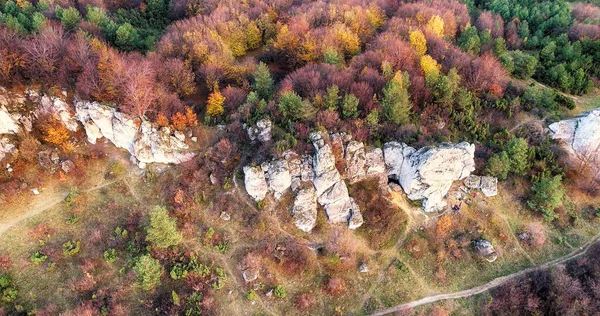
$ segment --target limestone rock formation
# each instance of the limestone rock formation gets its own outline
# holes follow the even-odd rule
[[[268,186],[269,190],[274,193],[275,199],[280,199],[284,193],[291,185],[291,177],[289,168],[288,161],[284,159],[262,164],[262,170],[264,171]]]
[[[313,186],[308,188],[300,190],[295,198],[291,213],[295,224],[299,229],[305,232],[309,232],[313,229],[316,224],[317,214],[317,199],[316,192]]]
[[[268,191],[268,186],[265,177],[265,175],[261,167],[244,166],[243,171],[245,175],[245,187],[247,192],[255,201],[259,201],[264,199]]]
[[[437,147],[424,147],[418,150],[404,144],[388,143],[384,145],[384,157],[389,177],[398,180],[410,200],[422,200],[424,211],[429,212],[441,210],[447,205],[443,198],[450,188],[453,181],[465,179],[475,169],[474,156],[474,145],[463,142],[458,144],[443,144]]]
[[[350,141],[347,145],[345,150],[345,154],[344,158],[346,163],[346,177],[351,183],[360,180],[365,174],[365,170],[366,158],[364,144],[361,142],[354,141]]]
[[[188,147],[185,142],[173,135],[168,127],[158,128],[149,122],[131,118],[113,108],[94,102],[84,102],[78,101],[75,106],[77,118],[84,126],[89,142],[93,144],[100,138],[104,137],[113,143],[117,147],[126,149],[131,155],[135,157],[141,167],[148,163],[179,163],[187,161],[193,158],[194,154],[186,151]]]
[[[564,148],[570,156],[573,162],[583,163],[591,167],[589,171],[594,173],[592,175],[600,176],[600,108],[598,108],[584,113],[578,117],[557,122],[550,125],[549,128],[552,138],[561,141]]]
[[[45,114],[53,116],[53,118],[61,122],[68,130],[73,132],[77,131],[78,124],[71,112],[71,106],[61,99],[56,97],[52,97],[47,95],[45,95],[40,98],[35,95],[34,99],[39,99],[40,106],[36,114],[36,115]],[[29,96],[32,96],[31,92]]]
[[[0,109],[0,134],[17,134],[20,129],[18,121],[20,116],[11,115],[3,105]]]
[[[258,121],[255,126],[248,127],[247,130],[248,135],[251,141],[267,142],[271,140],[271,136],[272,122],[268,119],[263,119]]]

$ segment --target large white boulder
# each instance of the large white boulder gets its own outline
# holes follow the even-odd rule
[[[292,209],[292,215],[294,223],[299,229],[305,232],[310,232],[314,228],[316,224],[317,214],[317,198],[315,189],[311,187],[304,189],[300,190],[299,191],[294,201]]]
[[[287,189],[290,188],[292,179],[290,173],[289,166],[287,160],[283,159],[279,160],[276,160],[269,163],[263,163],[262,168],[265,173],[265,175],[268,185],[270,191],[273,192],[276,199],[280,199]]]
[[[474,156],[474,145],[464,142],[457,144],[443,144],[437,147],[426,147],[416,150],[403,144],[392,143],[384,145],[384,157],[388,171],[388,176],[399,181],[408,198],[412,200],[422,200],[424,211],[429,212],[441,210],[447,205],[443,198],[451,187],[453,181],[465,179],[475,169]]]
[[[244,165],[243,170],[245,177],[245,187],[247,192],[255,201],[259,201],[264,199],[268,191],[268,188],[264,173],[261,167],[245,166]]]
[[[94,143],[100,138],[104,137],[116,146],[127,150],[139,163],[140,168],[148,163],[171,163],[176,164],[191,160],[196,155],[187,151],[188,147],[179,135],[174,135],[168,127],[159,128],[150,122],[132,118],[118,111],[114,108],[94,102],[85,102],[79,101],[75,103],[76,117],[83,125],[90,143]]]
[[[345,173],[348,180],[352,183],[360,180],[365,174],[365,170],[366,158],[364,145],[362,142],[354,141],[350,141],[346,146],[344,159],[346,167]]]
[[[553,139],[561,141],[563,147],[570,156],[572,161],[586,164],[590,167],[589,172],[593,172],[592,176],[596,176],[600,171],[600,107],[599,108],[586,112],[579,116],[574,118],[561,121],[554,123],[549,126],[550,134]]]
[[[40,98],[35,97],[30,93],[33,98],[39,100],[40,107],[37,112],[39,116],[39,114],[46,114],[50,115],[55,119],[61,122],[68,130],[73,132],[77,131],[78,125],[77,121],[73,115],[71,106],[61,99],[57,97],[53,97],[45,95]]]
[[[19,120],[19,116],[11,115],[5,107],[1,105],[0,110],[0,134],[17,134],[20,129],[18,122]]]

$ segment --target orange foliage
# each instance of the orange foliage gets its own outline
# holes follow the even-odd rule
[[[197,125],[198,121],[197,120],[197,116],[195,112],[189,107],[186,107],[186,111],[185,114],[187,121],[187,125],[189,126],[193,126]]]
[[[159,126],[164,127],[168,126],[169,124],[169,120],[163,113],[159,113],[156,119],[156,122]]]
[[[42,138],[45,142],[50,143],[56,145],[61,145],[66,144],[70,137],[69,133],[65,126],[60,123],[61,122],[55,121],[51,121],[41,126],[41,130],[42,134]]]
[[[180,131],[186,128],[187,126],[187,119],[185,115],[179,112],[176,112],[171,118],[171,120],[172,124],[175,129]]]
[[[445,216],[441,216],[436,225],[436,232],[439,236],[443,236],[447,234],[449,230],[452,225],[452,220],[450,216],[448,215],[443,215]]]

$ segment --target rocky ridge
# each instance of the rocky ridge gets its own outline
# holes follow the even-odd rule
[[[347,223],[350,229],[358,228],[364,222],[358,205],[349,195],[345,180],[354,183],[367,178],[378,178],[381,185],[387,185],[389,179],[397,181],[411,200],[422,200],[424,209],[428,212],[441,210],[447,205],[443,199],[454,181],[465,179],[475,169],[474,156],[474,145],[465,142],[457,144],[443,144],[437,147],[425,147],[417,150],[405,144],[394,142],[386,143],[382,148],[366,149],[363,143],[352,140],[351,135],[339,134],[328,134],[315,132],[310,136],[316,151],[314,155],[301,157],[292,152],[285,153],[282,158],[253,167],[247,166],[244,169],[247,192],[257,201],[262,199],[271,191],[278,200],[289,187],[296,195],[291,212],[297,227],[304,231],[310,231],[316,223],[317,207],[315,200],[324,208],[330,223]],[[484,189],[481,183],[485,182],[485,194],[491,196],[495,195],[495,183],[493,178],[478,178],[478,188]]]

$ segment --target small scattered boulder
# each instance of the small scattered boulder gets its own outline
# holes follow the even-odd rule
[[[359,268],[359,272],[364,273],[368,273],[369,271],[368,267],[366,263],[362,263]]]
[[[4,159],[7,155],[11,155],[17,152],[17,149],[15,145],[11,143],[9,139],[7,138],[1,138],[0,141],[0,160]]]
[[[495,250],[493,246],[490,241],[483,239],[479,239],[474,241],[473,242],[473,247],[476,253],[487,261],[489,262],[493,262],[497,259],[497,255]]]
[[[481,176],[473,175],[471,175],[467,177],[463,182],[466,187],[472,189],[480,189],[481,185]]]
[[[492,197],[497,195],[497,189],[498,179],[495,177],[482,176],[481,179],[481,190],[483,194],[487,197]]]
[[[225,221],[230,221],[231,219],[231,217],[229,213],[223,211],[223,212],[220,213],[220,219],[221,219]]]
[[[245,282],[251,282],[256,280],[259,276],[259,269],[255,268],[248,268],[242,272],[242,276]]]
[[[68,173],[73,170],[75,166],[73,162],[74,161],[68,160],[61,162],[61,169],[66,173]]]
[[[358,206],[355,202],[353,198],[350,198],[351,208],[351,215],[348,221],[348,228],[352,230],[356,229],[363,225],[364,221],[362,214]]]
[[[264,199],[268,191],[268,188],[264,173],[261,167],[244,166],[243,171],[245,175],[245,187],[247,192],[255,201],[259,201]]]

